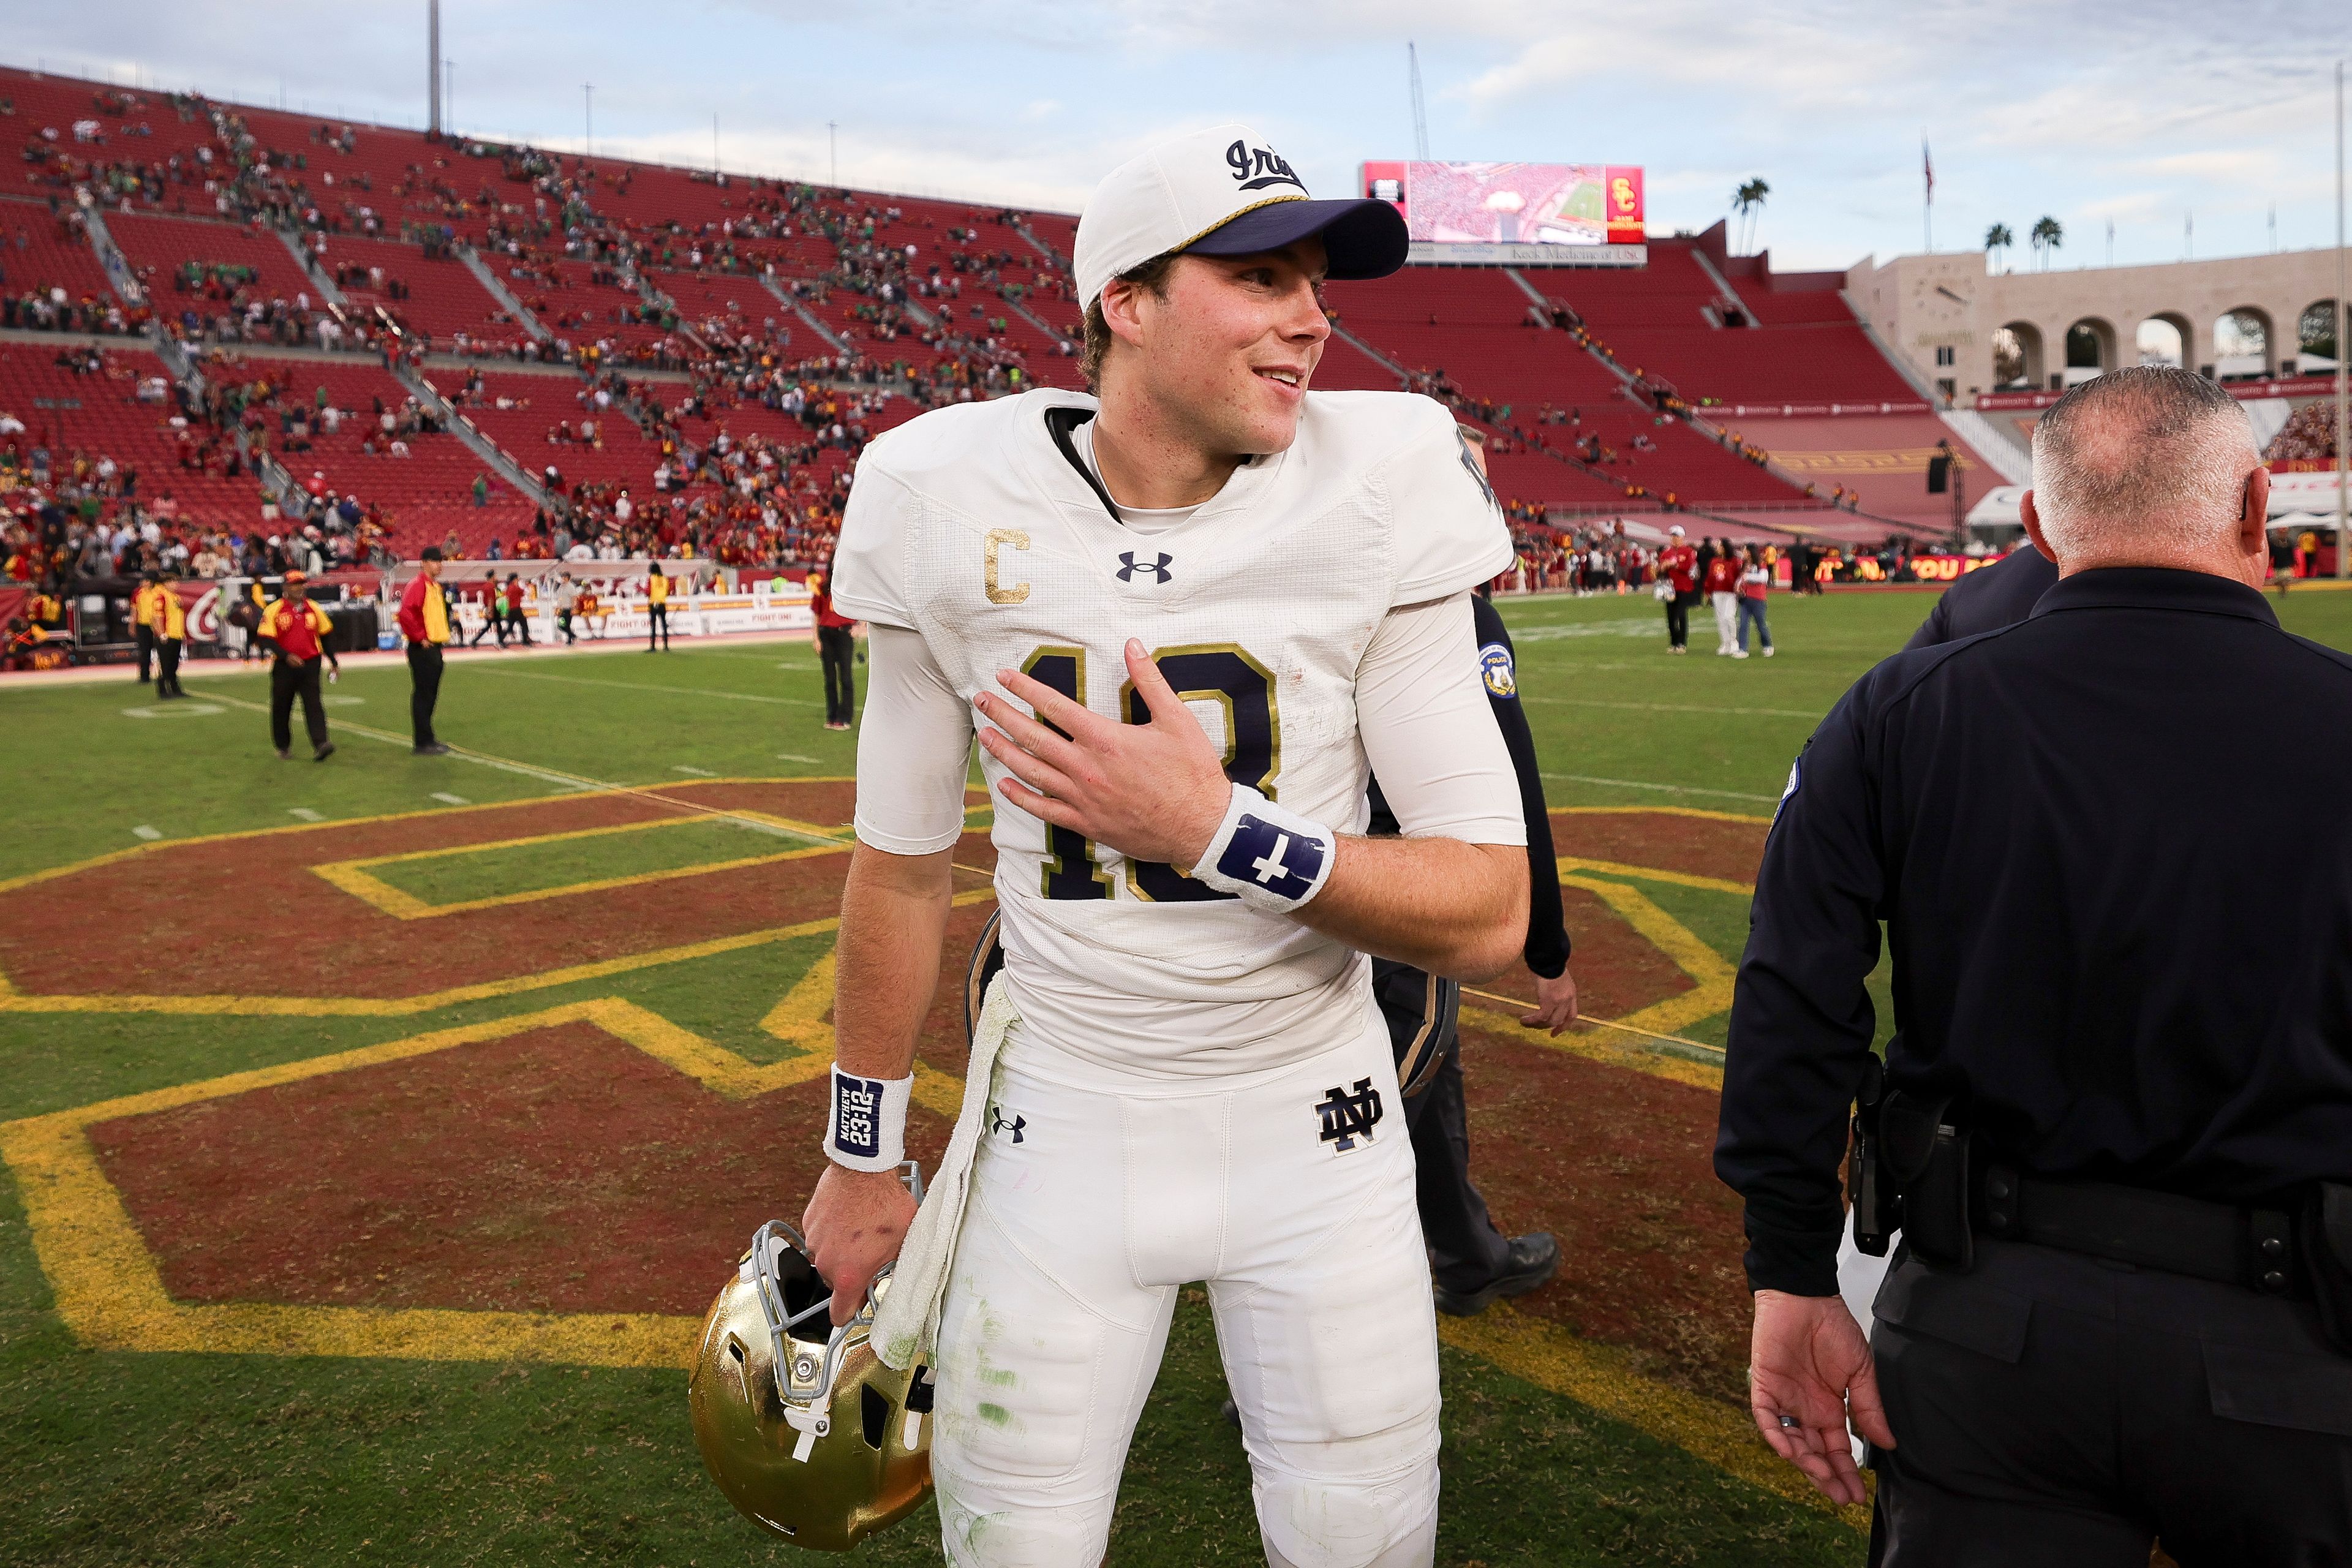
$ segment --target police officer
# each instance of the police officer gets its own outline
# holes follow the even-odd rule
[[[2040,598],[2058,579],[2058,567],[2029,542],[1993,563],[1964,574],[1940,595],[1935,606],[1906,646],[1906,650],[1938,645],[2025,619]]]
[[[1498,1230],[1469,1173],[1469,1142],[1458,1030],[1459,984],[1401,963],[1373,958],[1374,994],[1389,1027],[1416,1167],[1416,1201],[1430,1252],[1435,1306],[1451,1316],[1476,1315],[1496,1300],[1528,1294],[1557,1273],[1560,1254],[1554,1236],[1541,1231],[1507,1238]],[[1577,1002],[1546,802],[1530,732],[1517,694],[1515,654],[1500,615],[1482,593],[1472,603],[1481,679],[1517,771],[1528,838],[1530,917],[1522,956],[1538,981],[1537,1008],[1519,1021],[1559,1034],[1577,1018]],[[1400,832],[1375,780],[1370,790],[1370,836]]]
[[[1731,1020],[1717,1170],[1746,1199],[1747,1274],[1756,1295],[1750,1399],[1766,1440],[1838,1500],[1861,1501],[1846,1425],[1871,1442],[1877,1473],[1874,1563],[2144,1565],[2155,1539],[2182,1565],[2345,1561],[2352,1543],[2352,823],[2321,813],[2294,853],[2272,853],[2258,829],[2257,800],[2330,798],[2352,771],[2352,658],[2282,633],[2263,595],[2268,478],[2241,408],[2217,386],[2185,371],[2137,366],[2078,386],[2040,421],[2026,528],[2062,574],[2025,620],[1974,638],[1895,655],[1849,690],[1797,759],[1767,845]],[[1868,1345],[1835,1291],[1843,1163],[1856,1104],[1855,1229],[1865,1239],[1900,1225],[1902,1247],[1877,1297]],[[1879,1078],[1867,991],[1885,922],[1898,1026]]]

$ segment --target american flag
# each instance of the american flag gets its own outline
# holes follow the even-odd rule
[[[1927,202],[1932,205],[1934,180],[1932,160],[1927,141],[1923,136],[1923,168]]]

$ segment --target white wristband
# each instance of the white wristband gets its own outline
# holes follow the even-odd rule
[[[1254,789],[1235,784],[1226,815],[1192,876],[1213,888],[1236,895],[1254,907],[1273,913],[1291,913],[1310,901],[1326,886],[1335,857],[1336,836],[1332,830],[1268,800]]]
[[[894,1080],[874,1079],[847,1075],[835,1064],[831,1070],[831,1108],[824,1148],[832,1162],[856,1171],[871,1173],[893,1170],[905,1161],[904,1132],[913,1082],[912,1076]]]

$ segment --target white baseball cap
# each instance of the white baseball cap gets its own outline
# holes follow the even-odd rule
[[[1681,524],[1671,525],[1668,531],[1669,536],[1684,536],[1686,531]]]
[[[1386,276],[1402,268],[1410,249],[1406,226],[1394,205],[1376,199],[1314,200],[1287,161],[1247,126],[1227,123],[1162,143],[1115,169],[1100,183],[1085,205],[1075,242],[1074,268],[1082,308],[1094,304],[1108,281],[1146,261],[1172,251],[1221,256],[1255,255],[1319,233],[1324,241],[1329,278],[1355,280]]]

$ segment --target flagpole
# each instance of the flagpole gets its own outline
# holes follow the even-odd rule
[[[1926,254],[1933,255],[1932,228],[1932,204],[1933,184],[1932,159],[1928,142],[1923,131],[1923,236]]]

